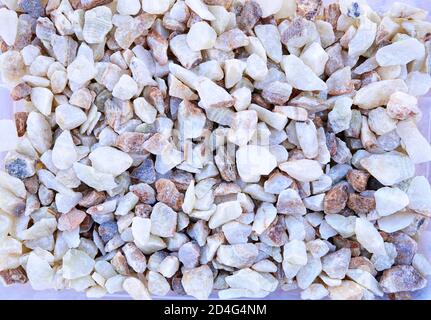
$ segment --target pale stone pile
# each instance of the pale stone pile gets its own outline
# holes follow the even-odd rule
[[[343,0],[325,7],[320,0],[35,0],[1,0],[0,5],[0,70],[3,81],[10,87],[12,100],[20,101],[24,110],[15,114],[16,129],[5,125],[3,140],[10,146],[0,177],[0,277],[6,285],[29,282],[34,289],[74,289],[93,298],[124,291],[136,300],[173,294],[205,299],[214,294],[221,298],[263,298],[279,290],[299,290],[302,299],[373,299],[388,295],[393,299],[403,299],[426,286],[431,267],[426,257],[418,251],[418,238],[431,218],[431,188],[426,176],[415,176],[415,165],[431,161],[431,146],[416,126],[421,117],[417,99],[431,89],[431,25],[424,10],[395,2],[382,17],[362,1]]]

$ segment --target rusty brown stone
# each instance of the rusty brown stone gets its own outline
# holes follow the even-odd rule
[[[380,284],[384,293],[390,293],[409,292],[419,290],[425,287],[428,281],[423,277],[420,274],[415,268],[409,265],[398,265],[384,271],[382,276],[380,280]]]
[[[39,180],[36,174],[34,176],[24,179],[23,180],[24,186],[25,184],[26,189],[29,193],[33,195],[37,194],[39,187]]]
[[[375,200],[373,195],[362,195],[355,193],[350,193],[348,201],[347,206],[358,214],[365,214],[370,212],[375,209],[376,203],[375,205]]]
[[[417,242],[409,236],[402,232],[395,232],[387,235],[387,241],[395,245],[397,253],[395,260],[395,264],[406,265],[411,265],[413,258],[417,251],[418,247]]]
[[[84,219],[81,223],[80,226],[81,237],[86,237],[82,234],[84,233],[91,232],[90,231],[92,227],[94,223],[94,222],[91,216],[90,215],[86,215]],[[90,233],[89,237],[93,236],[91,234],[91,233]]]
[[[157,200],[164,203],[173,209],[177,211],[181,210],[181,207],[184,201],[184,194],[180,193],[173,182],[167,179],[159,179],[155,184],[156,189],[157,193]]]
[[[276,218],[276,219],[260,236],[260,240],[264,243],[270,245],[270,246],[279,247],[283,246],[288,241],[288,237],[286,231],[285,221],[283,217],[280,216]]]
[[[155,106],[157,110],[161,113],[164,113],[167,106],[167,104],[164,99],[165,98],[163,93],[158,87],[152,86],[147,86],[144,90],[144,95],[149,103],[154,106]]]
[[[24,83],[20,83],[13,88],[10,94],[12,99],[15,101],[18,101],[23,99],[27,97],[31,94],[32,89],[28,84]]]
[[[152,209],[151,205],[145,204],[137,204],[134,209],[135,215],[139,217],[145,218],[149,218],[151,214],[152,210]]]
[[[360,269],[364,271],[368,272],[374,276],[376,276],[377,272],[373,264],[368,258],[361,256],[356,256],[358,257],[354,257],[350,260],[349,269]]]
[[[137,196],[139,197],[139,201],[145,204],[153,204],[156,202],[155,193],[154,189],[149,185],[147,184],[141,183],[139,184],[130,186],[129,189],[132,192]]]
[[[16,127],[18,136],[21,137],[26,133],[27,124],[28,112],[17,112],[14,114]]]
[[[271,104],[266,101],[262,96],[262,95],[257,93],[253,93],[251,102],[260,106],[267,109],[271,109]]]
[[[346,239],[339,235],[336,236],[332,238],[334,244],[337,248],[338,249],[347,248],[351,250],[352,257],[356,257],[360,256],[361,252],[361,248],[360,244],[356,241],[348,239]]]
[[[319,13],[322,6],[322,0],[296,0],[297,6],[297,15],[301,16],[309,20],[314,20],[315,18]]]
[[[86,208],[89,208],[96,205],[103,203],[106,199],[106,194],[103,192],[98,192],[94,190],[92,190],[84,195],[84,196],[79,203],[79,206]]]
[[[113,258],[112,257],[111,263],[114,268],[116,271],[118,273],[122,275],[126,275],[126,276],[130,274],[130,270],[126,259],[122,252],[121,251],[117,251]]]
[[[58,220],[58,226],[57,226],[60,231],[69,231],[74,229],[80,225],[86,217],[86,213],[80,210],[74,208],[69,212],[60,216]]]
[[[409,292],[399,292],[395,293],[392,293],[388,294],[388,298],[391,300],[412,300],[412,294]]]
[[[334,30],[336,29],[338,20],[341,14],[340,8],[338,3],[332,3],[327,6],[325,6],[323,13],[324,20],[331,24],[332,25]]]
[[[247,1],[244,5],[239,16],[237,21],[238,27],[242,30],[246,32],[250,32],[262,16],[262,10],[259,4],[254,1]]]
[[[193,175],[190,173],[185,171],[179,170],[175,170],[169,178],[175,185],[179,191],[184,192],[185,192],[193,179]]]
[[[17,283],[22,284],[26,283],[28,280],[25,270],[21,267],[17,267],[19,268],[4,270],[0,271],[0,277],[4,283],[4,284],[8,286],[8,285],[17,284]]]
[[[121,134],[117,138],[115,145],[117,147],[121,150],[128,153],[147,154],[148,153],[143,146],[144,142],[152,135],[148,134],[136,132],[126,132]]]
[[[347,193],[348,188],[345,183],[340,183],[327,192],[324,198],[324,212],[327,214],[334,214],[338,213],[345,208],[346,204],[348,200],[348,191]]]

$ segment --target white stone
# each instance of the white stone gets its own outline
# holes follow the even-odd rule
[[[137,83],[133,80],[133,78],[127,75],[122,75],[117,84],[114,87],[112,93],[113,96],[122,100],[128,100],[130,99],[138,93],[138,87]]]
[[[103,43],[107,34],[111,30],[113,26],[112,21],[112,14],[111,9],[105,6],[99,6],[85,12],[85,19],[82,34],[85,41],[90,44]]]
[[[427,94],[431,87],[431,77],[428,73],[424,73],[417,71],[413,71],[408,74],[406,81],[406,83],[408,87],[408,91],[410,95],[418,97]]]
[[[200,97],[203,108],[216,107],[226,107],[230,106],[234,104],[234,100],[230,94],[223,88],[219,86],[209,79],[204,77],[199,77],[195,82],[195,86],[197,90]]]
[[[371,21],[365,14],[360,17],[360,24],[354,36],[349,43],[349,56],[353,57],[357,57],[362,55],[371,47],[374,42],[376,36],[377,30],[377,24]]]
[[[282,59],[282,48],[281,39],[279,31],[277,27],[271,24],[266,24],[264,25],[258,25],[254,28],[257,37],[260,41],[265,49],[267,56],[276,63],[280,63]]]
[[[71,168],[74,163],[78,160],[78,153],[71,134],[66,130],[61,133],[56,140],[52,152],[52,160],[54,164],[57,168],[61,170],[65,170]]]
[[[408,207],[416,212],[429,216],[431,216],[431,188],[428,180],[423,176],[418,176],[413,178],[413,179],[410,183],[407,193],[409,198],[409,203]]]
[[[372,223],[363,218],[357,218],[355,226],[355,232],[357,240],[366,250],[372,253],[379,255],[386,255],[385,245],[382,237]]]
[[[427,258],[422,254],[415,254],[415,256],[413,258],[412,264],[414,268],[420,272],[424,277],[431,275],[431,265]]]
[[[380,297],[382,297],[384,294],[379,284],[375,278],[368,272],[358,268],[359,269],[349,269],[347,273],[347,276],[354,281],[360,285],[371,291],[374,294]]]
[[[360,160],[360,164],[373,176],[381,183],[386,186],[390,186],[408,179],[414,176],[415,170],[414,164],[412,162],[407,156],[397,152],[389,152],[382,154],[374,154],[368,157],[366,157]]]
[[[240,146],[246,145],[252,138],[256,131],[258,119],[256,111],[252,110],[246,110],[235,113],[232,122],[231,127],[228,132],[228,136],[227,137],[230,142]]]
[[[283,260],[285,260],[292,264],[297,265],[303,266],[307,264],[307,256],[305,243],[302,241],[296,240],[294,239],[285,244],[283,254]]]
[[[198,51],[202,50],[211,49],[215,44],[217,38],[217,34],[211,26],[205,21],[200,21],[202,22],[197,22],[192,25],[189,30],[187,34],[187,43],[190,48],[194,51]]]
[[[133,101],[134,111],[137,116],[145,123],[152,124],[156,120],[157,112],[156,108],[149,103],[148,103],[146,99],[142,97],[139,97]]]
[[[117,10],[119,14],[124,15],[134,15],[138,14],[141,8],[141,1],[139,0],[118,0],[117,3]]]
[[[53,286],[53,281],[55,272],[47,261],[39,256],[34,252],[30,252],[27,262],[26,266],[26,270],[27,276],[31,285],[34,290],[42,290],[51,289]]]
[[[17,36],[18,30],[18,16],[16,12],[12,10],[8,10],[7,8],[0,8],[0,19],[1,23],[0,28],[0,38],[2,38],[8,46],[13,46],[15,42]]]
[[[327,89],[326,83],[319,78],[310,67],[305,64],[302,60],[297,57],[293,55],[283,56],[281,64],[286,74],[286,78],[287,82],[297,89],[305,91],[321,91]]]
[[[278,13],[281,9],[283,5],[283,0],[255,0],[257,4],[258,3],[262,10],[262,17],[265,18]]]
[[[386,80],[374,82],[363,87],[357,92],[354,98],[353,104],[363,109],[373,109],[383,105],[387,105],[392,94],[398,91],[407,92],[408,88],[404,81],[400,79],[394,80]]]
[[[216,211],[211,217],[209,221],[208,225],[212,230],[230,221],[237,219],[242,213],[242,209],[240,203],[237,201],[230,201],[218,204]]]
[[[311,159],[317,157],[318,153],[318,144],[317,131],[313,121],[309,120],[303,122],[299,122],[298,120],[295,124],[297,136],[300,146],[303,152],[305,157]]]
[[[350,236],[354,235],[355,231],[356,220],[354,216],[346,217],[343,216],[339,214],[326,214],[325,216],[325,220],[329,226],[339,233],[342,237],[347,238],[352,237]]]
[[[397,128],[397,121],[391,118],[383,107],[379,107],[378,108],[371,110],[368,115],[368,122],[370,129],[378,135],[383,135],[392,131]]]
[[[250,76],[253,80],[260,81],[264,80],[268,73],[268,70],[266,62],[258,55],[254,53],[247,58],[247,64],[245,72]]]
[[[388,233],[392,233],[403,229],[407,227],[413,223],[415,218],[415,214],[405,211],[407,212],[398,212],[393,214],[389,216],[383,217],[378,220],[378,223],[379,229],[383,231]]]
[[[258,234],[259,235],[263,233],[271,224],[275,219],[277,215],[277,210],[274,206],[274,205],[270,203],[265,202],[261,204],[261,205],[257,210],[254,219],[252,227],[252,230]]]
[[[201,18],[204,20],[207,20],[212,21],[216,19],[214,15],[210,12],[206,4],[201,0],[185,0],[186,5]],[[164,2],[168,2],[169,4],[169,0],[163,0]],[[159,0],[152,0],[153,2],[157,2]]]
[[[67,68],[67,74],[69,81],[70,81],[79,85],[83,85],[88,81],[94,78],[97,74],[97,70],[94,64],[94,62],[89,60],[85,57],[81,55],[76,58]]]
[[[177,257],[175,256],[167,256],[167,257],[163,259],[160,263],[157,268],[157,271],[165,277],[170,278],[176,273],[179,268],[179,261]]]
[[[71,130],[76,128],[83,124],[87,119],[85,112],[78,108],[68,104],[63,104],[55,108],[55,116],[56,122],[62,130]]]
[[[32,89],[31,94],[31,101],[33,104],[43,115],[48,116],[51,114],[53,100],[54,96],[52,92],[50,90],[46,88],[37,87]]]
[[[63,277],[70,280],[79,278],[90,274],[93,270],[95,262],[88,254],[83,251],[76,249],[69,249],[63,258]]]
[[[349,129],[352,116],[352,112],[351,109],[353,101],[347,97],[342,97],[344,98],[337,99],[334,105],[334,108],[329,112],[328,117],[328,121],[331,125],[333,132],[337,134],[345,130]]]
[[[329,292],[322,284],[318,284],[317,283],[310,285],[308,288],[301,292],[301,299],[306,300],[320,300],[328,296]]]
[[[236,160],[238,172],[241,178],[245,182],[258,182],[261,175],[269,175],[277,166],[277,161],[274,155],[273,156],[267,148],[262,146],[252,145],[248,145],[246,146],[242,146],[237,150],[236,155]]]
[[[184,271],[183,276],[181,282],[184,289],[187,294],[192,296],[200,300],[206,300],[210,295],[212,291],[214,282],[213,278],[213,274],[210,268],[206,265],[199,266],[200,267]]]
[[[410,158],[414,164],[418,164],[427,162],[431,161],[431,146],[425,137],[421,133],[418,129],[415,123],[411,120],[405,120],[398,123],[396,130],[401,139]]]
[[[111,174],[114,176],[117,176],[129,169],[133,162],[133,159],[126,153],[114,148],[110,147],[99,147],[89,154],[89,159],[91,160],[93,168],[100,172]]]
[[[124,291],[125,291],[135,300],[151,300],[151,296],[143,282],[136,278],[132,277],[127,277],[122,283],[122,287]]]
[[[409,204],[409,199],[406,193],[398,188],[384,187],[377,190],[374,194],[375,199],[376,203],[376,210],[380,216],[387,216],[402,210]]]
[[[311,182],[316,180],[320,178],[323,174],[322,168],[318,162],[314,160],[303,159],[301,160],[291,160],[286,162],[279,165],[279,168],[293,178],[299,181],[304,182]]]
[[[117,187],[117,183],[115,182],[115,178],[109,174],[99,172],[93,168],[82,164],[77,162],[73,164],[74,171],[79,179],[86,184],[91,187],[99,191],[108,191],[113,189]]]
[[[238,59],[229,59],[224,61],[224,66],[225,82],[225,86],[228,90],[229,89],[236,85],[242,78],[242,77],[247,65],[246,63]]]
[[[407,39],[394,42],[390,45],[381,48],[377,51],[376,56],[377,61],[380,66],[386,66],[405,65],[414,60],[424,59],[425,53],[425,48],[423,43],[414,38],[407,38]]]
[[[302,51],[300,58],[308,67],[310,67],[317,76],[321,76],[324,72],[326,63],[329,59],[329,55],[326,52],[318,42],[314,42]]]

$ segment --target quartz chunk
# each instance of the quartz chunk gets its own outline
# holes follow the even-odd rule
[[[228,201],[230,202],[225,202],[218,205],[215,213],[210,218],[208,226],[212,229],[214,229],[226,223],[239,217],[242,213],[242,209],[238,201]]]
[[[238,172],[244,182],[257,182],[260,178],[261,175],[269,175],[274,168],[275,170],[277,163],[275,156],[271,154],[267,148],[262,146],[253,145],[241,146],[236,153],[236,161]],[[266,159],[263,162],[262,159]]]
[[[415,170],[414,165],[410,159],[406,156],[400,153],[396,152],[387,152],[389,153],[371,155],[371,156],[364,158],[360,161],[361,165],[373,176],[381,183],[384,185],[390,186],[398,183],[410,178],[414,175]]]
[[[358,106],[363,109],[373,109],[379,106],[386,105],[391,97],[393,93],[400,91],[403,92],[407,92],[408,89],[404,81],[399,79],[394,80],[386,80],[374,82],[366,86],[361,88],[356,94],[354,98],[353,104]]]
[[[181,281],[183,287],[186,293],[200,300],[208,299],[212,291],[214,282],[213,278],[213,274],[210,268],[206,265],[199,266],[200,267],[184,271],[183,277]]]
[[[376,229],[372,223],[362,218],[357,218],[355,228],[356,237],[359,243],[369,252],[381,255],[386,255],[386,252],[383,240],[381,236]]]
[[[151,234],[162,237],[172,237],[175,232],[177,224],[177,220],[178,214],[165,204],[158,202],[153,208],[151,216]]]
[[[380,66],[388,66],[405,65],[414,60],[421,59],[425,56],[425,49],[423,43],[414,38],[406,38],[408,39],[397,41],[390,45],[381,48],[377,51],[376,55],[376,59]]]
[[[286,74],[287,82],[297,89],[305,91],[321,91],[327,89],[327,84],[317,77],[317,76],[312,69],[305,64],[302,60],[297,57],[293,55],[284,56],[281,62],[283,68]]]
[[[423,176],[414,177],[410,183],[407,193],[409,200],[408,207],[413,210],[419,213],[429,216],[431,215],[431,188],[428,180]]]
[[[414,164],[418,164],[431,161],[431,147],[428,141],[423,136],[418,129],[415,123],[411,120],[405,120],[400,122],[399,122],[396,128],[397,133],[400,137],[410,158]]]
[[[287,162],[280,164],[279,168],[293,178],[299,181],[304,182],[309,182],[314,181],[320,178],[323,174],[323,172],[320,165],[317,161],[313,160],[304,159],[302,160],[291,160]]]
[[[258,25],[254,28],[256,35],[262,44],[265,49],[267,56],[276,63],[280,63],[282,59],[282,47],[281,43],[280,34],[277,27],[273,25],[269,24],[261,24],[263,25]]]
[[[387,216],[402,210],[409,204],[409,198],[406,193],[398,188],[383,187],[376,191],[374,195],[376,202],[376,210],[380,216]]]
[[[217,36],[217,34],[211,26],[207,22],[201,21],[203,22],[198,22],[193,24],[190,29],[187,35],[187,43],[190,48],[194,51],[198,51],[212,48],[215,44]]]
[[[419,290],[425,287],[427,283],[426,279],[421,276],[419,272],[415,270],[412,266],[404,265],[399,265],[384,271],[382,276],[380,280],[380,284],[382,288],[384,293],[394,293],[408,291],[414,291]]]
[[[125,171],[132,165],[133,159],[126,153],[111,147],[100,147],[90,153],[89,158],[92,162],[92,166],[95,170],[115,176],[119,175]]]

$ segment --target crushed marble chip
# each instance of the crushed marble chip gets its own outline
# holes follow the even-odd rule
[[[418,100],[431,89],[429,24],[426,10],[396,2],[380,13],[364,1],[340,0],[327,4],[321,0],[112,0],[4,1],[0,8],[0,75],[12,99],[21,105],[12,120],[0,120],[0,152],[6,151],[0,176],[0,280],[7,285],[27,282],[36,290],[76,290],[95,300],[116,292],[138,300],[177,294],[199,299],[273,298],[278,289],[293,291],[300,299],[403,299],[426,287],[431,270],[429,259],[419,244],[431,217],[431,189],[428,177],[417,175],[416,168],[431,161],[431,145],[418,124],[426,115]]]

